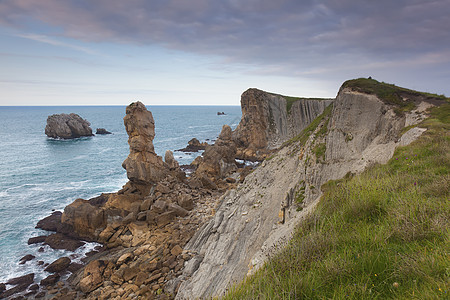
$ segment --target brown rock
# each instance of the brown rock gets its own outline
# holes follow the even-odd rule
[[[152,205],[154,200],[153,197],[147,197],[147,199],[146,197],[142,203],[141,202],[140,210],[142,211],[146,211],[150,209],[151,205]]]
[[[34,277],[34,273],[30,273],[30,274],[25,275],[11,279],[6,282],[6,284],[13,285],[27,285],[27,287],[31,284],[33,283]]]
[[[170,193],[170,188],[166,185],[159,183],[156,186],[155,190],[156,192],[160,192],[162,194],[166,194]]]
[[[122,265],[120,264],[126,263],[132,259],[134,255],[133,254],[132,252],[128,252],[124,254],[119,257],[116,263],[118,265]]]
[[[62,212],[58,211],[54,211],[50,216],[46,217],[38,222],[35,228],[43,229],[43,230],[56,232],[61,226],[61,218]]]
[[[137,267],[129,267],[124,269],[123,277],[124,281],[128,281],[132,279],[137,275],[138,271]]]
[[[171,254],[177,256],[181,254],[183,250],[179,245],[175,245],[171,250]]]
[[[69,272],[73,273],[77,271],[83,267],[83,265],[79,263],[72,262],[67,269]]]
[[[77,199],[72,203],[64,208],[64,212],[61,217],[61,222],[72,227],[75,232],[81,237],[89,239],[96,239],[98,234],[98,228],[106,228],[106,221],[104,213],[104,210],[91,204],[88,200],[81,199]]]
[[[161,227],[166,225],[170,223],[176,217],[176,213],[172,211],[167,212],[163,213],[162,214],[156,217],[156,223],[158,227]]]
[[[45,278],[46,279],[41,280],[40,285],[43,286],[47,286],[54,285],[60,279],[60,275],[56,274],[52,274]]]
[[[84,245],[85,243],[79,240],[76,240],[65,235],[60,233],[54,233],[56,234],[52,234],[45,239],[44,244],[48,245],[53,249],[65,249],[70,251],[74,251],[78,248]]]
[[[178,204],[183,208],[189,211],[193,209],[194,207],[194,202],[191,196],[187,194],[183,194],[178,200]]]
[[[30,244],[43,243],[47,237],[48,236],[37,236],[39,237],[35,237],[29,238],[28,242],[29,246]]]
[[[63,271],[69,266],[71,262],[70,258],[66,257],[61,257],[53,262],[48,266],[44,269],[44,271],[52,273],[58,273]]]
[[[180,206],[174,203],[170,203],[168,206],[168,210],[171,211],[175,212],[176,216],[186,217],[184,216],[188,215],[188,211]]]
[[[106,263],[101,260],[94,260],[88,264],[85,268],[83,273],[84,277],[80,281],[79,286],[83,293],[87,293],[92,291],[99,287],[103,282],[103,272],[106,267]]]
[[[178,163],[175,159],[173,155],[173,152],[169,150],[167,150],[165,154],[165,158],[164,159],[166,163],[169,167],[169,168],[173,170],[173,169],[177,169],[179,168],[179,164]]]
[[[151,207],[151,210],[156,213],[159,214],[160,214],[166,211],[167,206],[166,202],[161,200],[156,200]]]
[[[152,115],[141,102],[136,102],[130,104],[126,109],[126,115],[124,118],[124,124],[129,137],[128,141],[130,148],[130,154],[122,165],[127,171],[127,176],[132,183],[141,184],[150,184],[158,182],[164,178],[168,171],[167,165],[163,162],[161,157],[157,156],[154,150],[153,141],[155,134],[155,127]]]
[[[36,257],[33,255],[29,254],[27,255],[26,255],[20,259],[20,264],[24,264],[28,261],[32,260]]]

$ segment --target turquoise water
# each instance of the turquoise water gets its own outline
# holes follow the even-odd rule
[[[51,214],[52,210],[61,210],[77,198],[87,199],[105,192],[116,192],[127,180],[125,170],[120,166],[129,153],[127,141],[128,137],[123,126],[125,107],[113,106],[109,107],[0,107],[0,283],[14,277],[34,272],[38,281],[47,276],[41,267],[36,265],[39,260],[50,263],[61,256],[70,255],[76,260],[81,258],[83,253],[93,248],[94,244],[88,244],[74,254],[61,250],[56,251],[46,247],[44,252],[37,252],[41,245],[27,245],[28,238],[48,233],[34,228],[39,220]],[[240,106],[220,106],[155,106],[149,107],[155,120],[156,132],[154,143],[157,154],[164,156],[165,151],[183,148],[191,138],[196,137],[201,141],[216,139],[223,125],[227,124],[235,129],[241,118]],[[94,132],[96,128],[102,127],[112,132],[112,135],[101,135],[73,140],[56,140],[47,138],[44,133],[47,116],[56,113],[72,113],[76,113],[90,122]],[[180,152],[174,152],[175,158],[182,164],[188,164],[195,158],[195,154],[187,154]],[[37,257],[23,265],[19,265],[19,261],[25,254],[32,254]],[[224,111],[226,116],[217,116],[217,111]]]

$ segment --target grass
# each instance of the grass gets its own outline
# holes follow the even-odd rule
[[[330,104],[330,105],[326,107],[322,114],[320,115],[315,119],[298,135],[292,138],[284,143],[283,146],[286,146],[296,142],[298,142],[302,145],[304,145],[306,141],[307,141],[309,137],[315,130],[319,125],[323,119],[329,117],[331,113],[334,104]],[[328,121],[324,126],[324,127],[328,125]],[[323,129],[327,131],[327,128]]]
[[[397,148],[393,157],[386,165],[377,165],[356,176],[349,176],[341,180],[329,182],[322,187],[324,193],[316,210],[300,223],[287,247],[277,254],[252,276],[230,290],[224,299],[449,299],[450,273],[449,241],[450,218],[450,103],[433,110],[432,117],[424,121],[420,126],[429,128],[419,139],[408,146]]]
[[[396,113],[401,114],[406,111],[410,111],[415,108],[415,99],[423,99],[425,98],[430,100],[445,101],[448,99],[444,95],[440,95],[416,91],[400,87],[390,84],[378,81],[374,79],[359,78],[344,82],[342,86],[343,88],[348,87],[360,92],[377,95],[376,96],[381,100],[388,104],[397,106]]]
[[[312,152],[315,154],[316,158],[316,162],[324,161],[325,157],[326,145],[326,143],[319,143],[313,148]]]

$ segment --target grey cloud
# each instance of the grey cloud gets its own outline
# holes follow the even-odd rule
[[[319,69],[336,69],[346,64],[368,64],[372,62],[385,63],[396,59],[411,60],[450,48],[450,1],[388,0],[369,1],[343,0],[313,1],[279,0],[251,0],[247,1],[231,0],[210,1],[206,0],[155,0],[151,1],[139,0],[102,0],[92,1],[70,0],[65,1],[55,0],[5,0],[0,3],[0,23],[7,26],[22,27],[31,20],[48,24],[61,28],[60,35],[92,42],[100,41],[143,44],[158,44],[169,48],[201,54],[215,55],[228,62],[249,64],[261,68],[260,72],[273,72],[289,75],[301,74],[305,76]]]

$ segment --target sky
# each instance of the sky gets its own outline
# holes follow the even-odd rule
[[[126,105],[137,100],[149,105],[239,105],[240,96],[247,88],[256,88],[284,95],[304,97],[335,97],[344,80],[369,76],[378,80],[421,91],[450,95],[450,0],[431,1],[407,0],[304,0],[210,0],[0,0],[0,106],[11,105]]]

